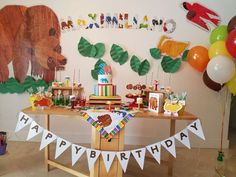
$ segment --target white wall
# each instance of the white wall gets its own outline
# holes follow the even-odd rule
[[[160,62],[152,59],[149,53],[149,49],[155,46],[163,33],[143,30],[131,30],[95,29],[93,30],[79,30],[71,32],[62,33],[61,41],[63,52],[68,59],[68,63],[66,67],[66,71],[62,73],[63,79],[65,75],[72,75],[74,69],[80,69],[81,78],[81,82],[84,86],[86,95],[92,92],[92,87],[96,82],[90,77],[90,71],[93,67],[96,61],[91,58],[84,58],[77,52],[77,47],[80,37],[84,37],[93,43],[100,42],[104,42],[107,50],[104,58],[112,67],[114,74],[114,82],[118,87],[118,92],[123,98],[127,91],[125,85],[129,83],[145,83],[145,77],[140,77],[130,69],[129,62],[122,66],[113,62],[109,55],[110,46],[114,43],[119,44],[128,51],[130,56],[134,54],[143,59],[148,58],[152,67],[147,77],[149,85],[152,71],[155,78],[165,85],[169,85],[177,92],[188,91],[187,104],[187,111],[191,112],[201,118],[206,137],[206,141],[204,142],[193,136],[191,140],[192,145],[200,147],[218,147],[220,142],[221,118],[222,112],[220,108],[226,105],[226,117],[224,131],[224,147],[228,146],[227,134],[229,121],[228,116],[230,104],[224,102],[225,94],[224,90],[220,93],[216,93],[207,88],[202,81],[202,74],[192,69],[188,63],[183,63],[180,71],[174,74],[170,75],[163,72],[160,66]],[[83,16],[91,12],[108,12],[112,13],[117,12],[126,12],[142,16],[146,15],[164,17],[168,19],[173,18],[177,23],[177,28],[175,32],[170,35],[175,39],[182,41],[191,41],[191,46],[200,45],[209,47],[209,36],[210,34],[194,26],[186,21],[185,16],[186,12],[180,8],[181,1],[165,0],[167,1],[155,0],[138,1],[132,0],[127,1],[123,0],[116,1],[98,0],[72,0],[68,1],[56,0],[38,0],[30,1],[24,0],[20,1],[14,0],[0,0],[0,8],[10,4],[22,4],[28,6],[43,4],[52,8],[60,19],[69,16],[76,18]],[[139,120],[132,120],[126,127],[126,144],[149,144],[168,137],[168,122],[157,120]],[[24,140],[27,130],[21,132],[16,134],[12,133],[15,127],[17,118],[17,113],[24,107],[29,106],[28,99],[28,95],[24,94],[20,95],[12,94],[0,94],[0,130],[4,130],[10,132],[11,138],[17,140]],[[58,117],[58,119],[53,119],[52,127],[52,131],[71,141],[84,142],[89,142],[90,138],[90,125],[84,121],[78,119]],[[235,14],[235,8],[236,2],[233,0],[222,1],[218,0],[211,0],[205,1],[201,0],[200,2],[206,6],[218,12],[222,19],[222,24],[226,24]],[[178,123],[178,130],[183,128],[190,122],[184,121]],[[43,123],[42,119],[36,117],[37,122]]]

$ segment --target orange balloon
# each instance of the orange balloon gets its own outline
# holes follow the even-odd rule
[[[196,46],[192,48],[191,48],[188,53],[187,58],[188,62],[192,67],[200,72],[203,72],[206,68],[209,61],[208,53],[208,49],[202,46]]]

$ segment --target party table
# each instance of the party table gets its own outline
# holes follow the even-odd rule
[[[97,160],[93,168],[90,172],[90,175],[79,172],[64,164],[61,164],[54,160],[50,159],[50,146],[48,145],[45,149],[45,160],[46,170],[49,171],[51,166],[58,168],[76,176],[83,177],[122,177],[122,169],[116,157],[113,162],[109,172],[107,173],[102,159],[101,157]],[[99,132],[92,126],[91,148],[99,150],[108,151],[124,151],[124,141],[125,131],[123,127],[120,132],[116,135],[109,141],[101,136]],[[44,119],[45,127],[43,128],[50,130],[51,124],[50,123],[51,116],[64,116],[69,119],[77,117],[82,117],[76,109],[73,110],[65,108],[59,107],[53,107],[49,109],[41,110],[33,110],[29,107],[22,110],[25,114],[41,115],[45,115]],[[191,113],[185,112],[177,117],[173,116],[168,116],[163,113],[145,112],[140,112],[136,113],[133,119],[156,119],[169,121],[170,129],[169,136],[173,136],[176,132],[175,131],[176,121],[197,120],[197,117]],[[173,171],[173,156],[169,155],[167,162],[165,163],[168,167],[168,175],[172,177]]]

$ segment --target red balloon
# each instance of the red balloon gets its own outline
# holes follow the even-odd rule
[[[235,29],[231,31],[228,36],[226,42],[226,47],[229,53],[235,58],[236,58],[236,29]]]

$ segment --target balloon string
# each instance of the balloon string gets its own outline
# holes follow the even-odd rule
[[[225,114],[228,103],[227,104],[228,100],[228,89],[226,89],[225,101],[225,105],[223,107],[222,105],[223,108],[222,117],[222,121],[221,125],[222,123],[221,132],[221,137],[220,150],[222,153],[223,147],[223,140],[224,136],[223,138],[224,134],[224,128]]]

